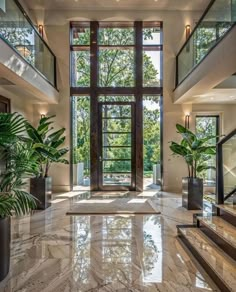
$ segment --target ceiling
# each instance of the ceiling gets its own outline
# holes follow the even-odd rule
[[[111,10],[115,9],[124,10],[179,10],[187,10],[200,11],[204,10],[210,1],[211,0],[196,0],[192,1],[188,0],[33,0],[22,0],[30,9],[56,10],[72,10],[76,9],[81,10]]]
[[[225,89],[214,88],[204,93],[204,94],[193,96],[191,100],[191,103],[198,104],[236,104],[236,88],[223,88]]]

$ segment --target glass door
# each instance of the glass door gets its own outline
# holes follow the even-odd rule
[[[99,190],[135,190],[135,152],[134,148],[135,144],[135,124],[134,103],[126,102],[101,102],[99,105],[99,176]]]

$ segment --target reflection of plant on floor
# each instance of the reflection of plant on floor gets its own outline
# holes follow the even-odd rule
[[[90,260],[90,217],[88,216],[75,216],[74,218],[73,216],[75,232],[75,236],[74,257],[73,256],[74,264],[74,269],[73,276],[78,285],[85,284],[89,284]]]
[[[160,217],[158,216],[144,216],[143,219],[144,229],[143,233],[144,239],[144,245],[143,243],[144,249],[143,258],[144,264],[144,268],[145,276],[151,275],[151,272],[158,260],[158,253],[159,251],[157,246],[154,240],[152,235],[145,230],[149,230],[146,228],[155,228],[155,230],[161,229],[160,228]],[[151,224],[150,225],[150,226],[147,225]]]
[[[144,258],[145,276],[148,276],[148,272],[152,271],[152,270],[155,266],[156,261],[157,263],[158,257],[158,250],[156,245],[152,237],[152,235],[148,234],[145,230],[144,233]]]

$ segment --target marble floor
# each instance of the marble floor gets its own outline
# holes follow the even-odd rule
[[[109,198],[109,193],[95,193],[73,192],[55,195],[52,201],[52,206],[45,211],[37,212],[30,216],[12,220],[11,268],[8,277],[0,283],[0,292],[47,292],[51,291],[64,292],[142,292],[150,292],[155,291],[172,292],[219,291],[205,273],[185,250],[177,238],[176,224],[191,224],[193,212],[187,211],[181,207],[181,197],[177,194],[153,192],[129,193],[128,197],[152,200],[160,211],[161,215],[126,215],[66,216],[66,212],[79,200],[88,200],[95,196],[101,200]],[[122,195],[111,193],[112,197],[122,201]]]

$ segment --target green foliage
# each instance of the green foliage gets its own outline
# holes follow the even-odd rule
[[[99,53],[99,86],[104,87],[130,87],[134,86],[134,76],[135,56],[133,50],[124,50],[112,48],[113,49],[101,49]],[[134,31],[132,28],[128,29],[114,28],[107,28],[105,29],[100,29],[99,34],[99,44],[104,45],[115,45],[119,46],[126,45],[134,45]],[[73,63],[74,61],[74,71],[73,75],[76,76],[76,86],[85,87],[90,86],[90,54],[86,51],[79,51],[74,54]],[[157,86],[161,83],[157,77],[158,73],[150,57],[144,51],[143,54],[144,55],[143,60],[144,63],[143,70],[144,79],[147,86]],[[89,45],[90,33],[89,29],[85,29],[83,34],[75,41],[75,44],[85,45]],[[144,30],[144,39],[152,39],[152,33],[156,30],[151,28]]]
[[[135,58],[133,50],[123,50],[114,48],[112,49],[105,48],[99,50],[99,86],[104,87],[130,87],[134,86],[134,74]],[[88,97],[79,97],[77,100],[77,127],[75,130],[78,138],[74,141],[73,162],[82,161],[88,166],[90,146],[90,139],[89,134],[90,126],[89,122],[90,118],[90,101]],[[160,161],[160,139],[159,110],[154,111],[146,106],[144,112],[144,169],[147,171],[152,169],[152,165]],[[119,46],[126,45],[134,45],[134,28],[104,28],[99,30],[99,45],[115,45]],[[82,87],[86,87],[90,86],[90,54],[86,51],[74,52],[74,78],[76,75],[76,86]],[[146,86],[159,86],[160,82],[157,71],[150,56],[143,51],[143,75]],[[107,148],[106,152],[103,157],[108,157],[112,159],[119,158],[130,158],[129,148],[117,149]],[[130,138],[126,135],[107,135],[106,140],[107,145],[130,145]],[[90,45],[90,29],[83,29],[78,39],[74,40],[74,44],[83,45]],[[127,163],[121,162],[115,162],[106,165],[106,171],[113,171],[119,169],[119,171],[129,171]],[[153,37],[152,33],[158,32],[158,29],[152,28],[147,28],[143,31],[145,40],[151,40]],[[104,125],[110,129],[108,130],[115,131],[120,130],[117,123],[112,122],[108,125]],[[122,106],[118,106],[112,113],[112,115],[120,114]],[[151,97],[144,97],[155,103],[155,98]],[[131,130],[122,126],[122,131]]]
[[[90,137],[89,133],[90,129],[90,101],[89,97],[80,97],[82,98],[77,98],[77,121],[76,119],[77,127],[77,139],[76,144],[77,142],[75,154],[76,152],[76,158],[77,162],[84,162],[87,164],[89,163],[90,151]]]
[[[34,151],[35,156],[37,157],[37,161],[40,165],[40,177],[47,177],[48,175],[49,169],[52,163],[59,163],[68,164],[69,162],[62,157],[70,150],[67,148],[59,148],[64,143],[65,139],[64,133],[65,131],[65,127],[55,131],[52,126],[53,122],[52,119],[56,116],[50,116],[48,117],[43,117],[39,120],[39,124],[36,128],[32,126],[29,122],[26,122],[26,130],[28,134],[31,139],[31,144]]]
[[[205,170],[213,167],[208,165],[207,163],[212,157],[212,156],[216,155],[216,144],[208,146],[208,142],[216,137],[211,135],[206,137],[202,138],[192,132],[181,125],[177,123],[176,127],[178,132],[182,137],[181,143],[177,143],[172,141],[170,147],[171,151],[176,155],[182,156],[185,160],[188,167],[188,173],[189,177],[193,177],[196,178],[198,174]]]
[[[143,110],[144,125],[144,129],[143,127],[144,133],[144,171],[152,171],[153,167],[153,163],[154,164],[160,163],[160,111],[158,108],[154,108],[159,104],[159,99],[157,100],[155,96],[146,96],[143,102],[144,112]],[[149,102],[149,106],[145,105],[148,101]]]
[[[36,205],[34,196],[23,190],[26,184],[25,180],[38,172],[38,165],[36,160],[28,138],[25,134],[25,119],[20,115],[16,113],[10,114],[0,113],[0,152],[1,162],[3,169],[0,176],[0,218],[11,216],[13,211],[18,215],[28,214]]]
[[[229,22],[214,22],[210,25],[209,26],[209,22],[205,22],[203,21],[196,31],[194,35],[194,44],[195,62],[198,63],[201,61],[218,40],[221,37],[225,34],[225,32],[233,25]]]
[[[1,24],[0,31],[0,35],[14,47],[18,50],[18,47],[27,49],[30,53],[28,56],[28,54],[24,54],[24,58],[33,65],[35,65],[35,47],[33,43],[32,45],[32,40],[35,38],[31,36],[34,34],[33,27],[32,29],[26,22],[24,27],[23,14],[22,16],[22,20],[19,22],[19,20],[15,22],[7,21],[2,21]],[[23,24],[19,25],[19,23],[21,22]]]
[[[207,137],[208,136],[213,136],[217,134],[217,118],[213,116],[214,117],[208,116],[199,116],[197,117],[196,118],[196,133],[198,137],[203,138]],[[212,173],[207,170],[203,170],[199,175],[199,177],[203,178],[205,182],[205,180],[214,180],[216,179],[215,175],[215,171]],[[206,163],[210,166],[216,166],[216,157],[212,156],[210,160]],[[212,140],[208,140],[207,145],[215,145],[217,141],[217,137],[215,136]]]
[[[4,145],[7,145],[15,142],[19,140],[19,139],[23,140],[25,137],[24,131],[25,127],[24,123],[25,121],[23,117],[19,114],[15,113],[11,114],[1,113],[0,116],[0,146],[4,147]]]

